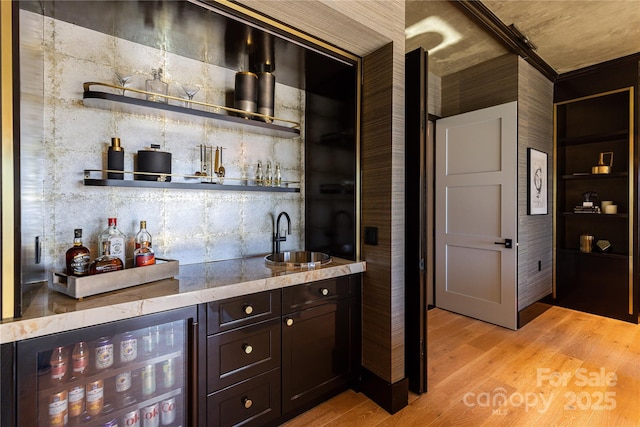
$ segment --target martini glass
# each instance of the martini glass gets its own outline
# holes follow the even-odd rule
[[[115,74],[117,84],[123,88],[126,88],[129,84],[129,83],[133,76],[132,74],[124,73],[125,72],[116,71]],[[125,93],[125,89],[122,89],[122,95],[126,94]]]
[[[200,90],[200,86],[184,84],[183,83],[182,88],[186,94],[189,100],[190,101],[186,104],[189,108],[193,107],[191,102],[196,93]]]

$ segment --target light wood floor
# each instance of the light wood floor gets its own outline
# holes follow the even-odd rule
[[[430,310],[428,317],[428,392],[419,396],[410,393],[408,406],[392,416],[360,393],[347,391],[286,423],[285,427],[361,426],[640,426],[640,326],[557,307],[553,307],[518,331],[512,331],[438,309]]]

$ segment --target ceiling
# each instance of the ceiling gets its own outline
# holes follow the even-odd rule
[[[539,1],[517,0],[482,0],[482,4],[506,26],[513,24],[536,48],[533,53],[559,74],[640,52],[640,0],[549,0]],[[439,76],[444,76],[510,52],[509,48],[484,29],[453,1],[406,0],[406,52],[422,47],[429,52],[429,70]]]

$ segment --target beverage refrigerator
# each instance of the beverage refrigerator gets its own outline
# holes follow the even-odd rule
[[[197,378],[198,336],[197,307],[193,306],[21,341],[15,346],[17,403],[15,417],[17,427],[63,427],[67,426],[126,427],[197,426],[198,401]]]

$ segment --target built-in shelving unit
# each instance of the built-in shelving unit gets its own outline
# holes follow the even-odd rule
[[[562,306],[625,320],[638,321],[634,314],[634,286],[633,263],[635,237],[633,220],[635,187],[634,179],[633,87],[559,102],[554,105],[556,157],[556,196],[554,226],[555,241],[554,264],[554,296],[556,303]],[[606,200],[618,206],[616,214],[575,212],[574,207],[581,206],[586,193],[598,194],[594,205]],[[612,157],[610,173],[593,173],[592,168],[598,165],[602,157],[602,153],[609,153]],[[591,251],[581,248],[581,238],[584,234],[593,236],[593,245]],[[599,240],[607,241],[611,246],[602,252],[596,244]]]

